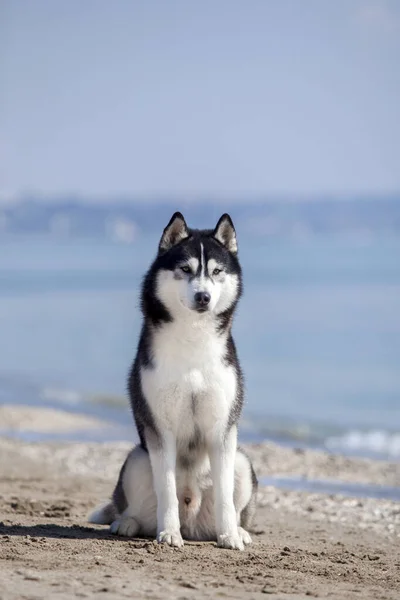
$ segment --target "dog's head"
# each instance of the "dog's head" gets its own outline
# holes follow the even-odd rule
[[[160,240],[158,256],[154,264],[156,284],[155,295],[173,318],[190,311],[195,315],[208,314],[220,315],[234,308],[241,293],[241,271],[237,256],[237,242],[235,229],[229,215],[224,213],[213,230],[195,230],[188,227],[182,214],[177,212],[172,217],[165,229]]]

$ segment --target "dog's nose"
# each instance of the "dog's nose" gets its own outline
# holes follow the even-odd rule
[[[198,292],[194,295],[194,299],[198,307],[204,307],[208,305],[211,299],[211,297],[209,293],[205,292]]]

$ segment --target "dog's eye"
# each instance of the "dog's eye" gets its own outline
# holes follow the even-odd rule
[[[215,275],[215,276],[221,273],[222,271],[222,269],[215,268],[213,271],[213,275]]]
[[[184,273],[190,273],[191,271],[190,267],[188,266],[182,266],[181,269]]]

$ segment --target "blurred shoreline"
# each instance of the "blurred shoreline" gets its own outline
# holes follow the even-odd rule
[[[8,435],[24,441],[55,441],[102,442],[131,440],[136,444],[138,440],[127,397],[114,394],[82,394],[69,390],[47,388],[37,395],[29,392],[18,401],[14,402],[15,394],[3,394],[3,404],[0,404],[0,435]],[[400,434],[396,423],[389,429],[340,425],[316,420],[296,419],[289,415],[285,417],[269,414],[251,414],[245,409],[239,428],[239,443],[250,443],[270,442],[292,449],[322,451],[335,455],[397,461],[400,459]],[[24,421],[22,414],[40,414],[49,415],[49,425],[31,428],[31,419]],[[57,427],[57,417],[65,413],[67,422],[79,423],[82,418],[81,425],[70,430],[64,425]],[[0,381],[0,399],[2,387]],[[88,427],[82,426],[87,421]]]
[[[40,462],[44,469],[48,463],[55,466],[58,462],[64,473],[85,475],[86,471],[111,480],[116,476],[115,469],[122,465],[125,456],[136,441],[133,434],[134,427],[123,428],[100,419],[61,410],[27,406],[5,405],[0,407],[0,447],[3,452],[12,450],[25,459]],[[269,441],[244,444],[253,462],[261,483],[284,489],[313,492],[324,491],[324,484],[328,493],[354,497],[377,497],[400,500],[400,462],[343,456],[319,450],[285,446]],[[49,432],[51,437],[45,438]]]

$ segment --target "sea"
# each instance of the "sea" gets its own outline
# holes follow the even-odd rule
[[[248,231],[239,232],[239,243],[245,290],[234,325],[234,334],[246,380],[246,399],[240,433],[241,441],[272,440],[281,444],[302,447],[322,448],[334,453],[400,460],[400,237],[392,235],[365,236],[349,235],[301,235],[289,237],[254,235]],[[126,394],[127,375],[135,354],[141,323],[139,292],[142,276],[155,255],[160,231],[140,231],[127,243],[105,236],[0,235],[0,403],[58,407],[68,411],[99,416],[111,425],[97,432],[81,432],[73,439],[137,439]],[[55,435],[26,433],[20,435],[30,440],[59,438]]]

